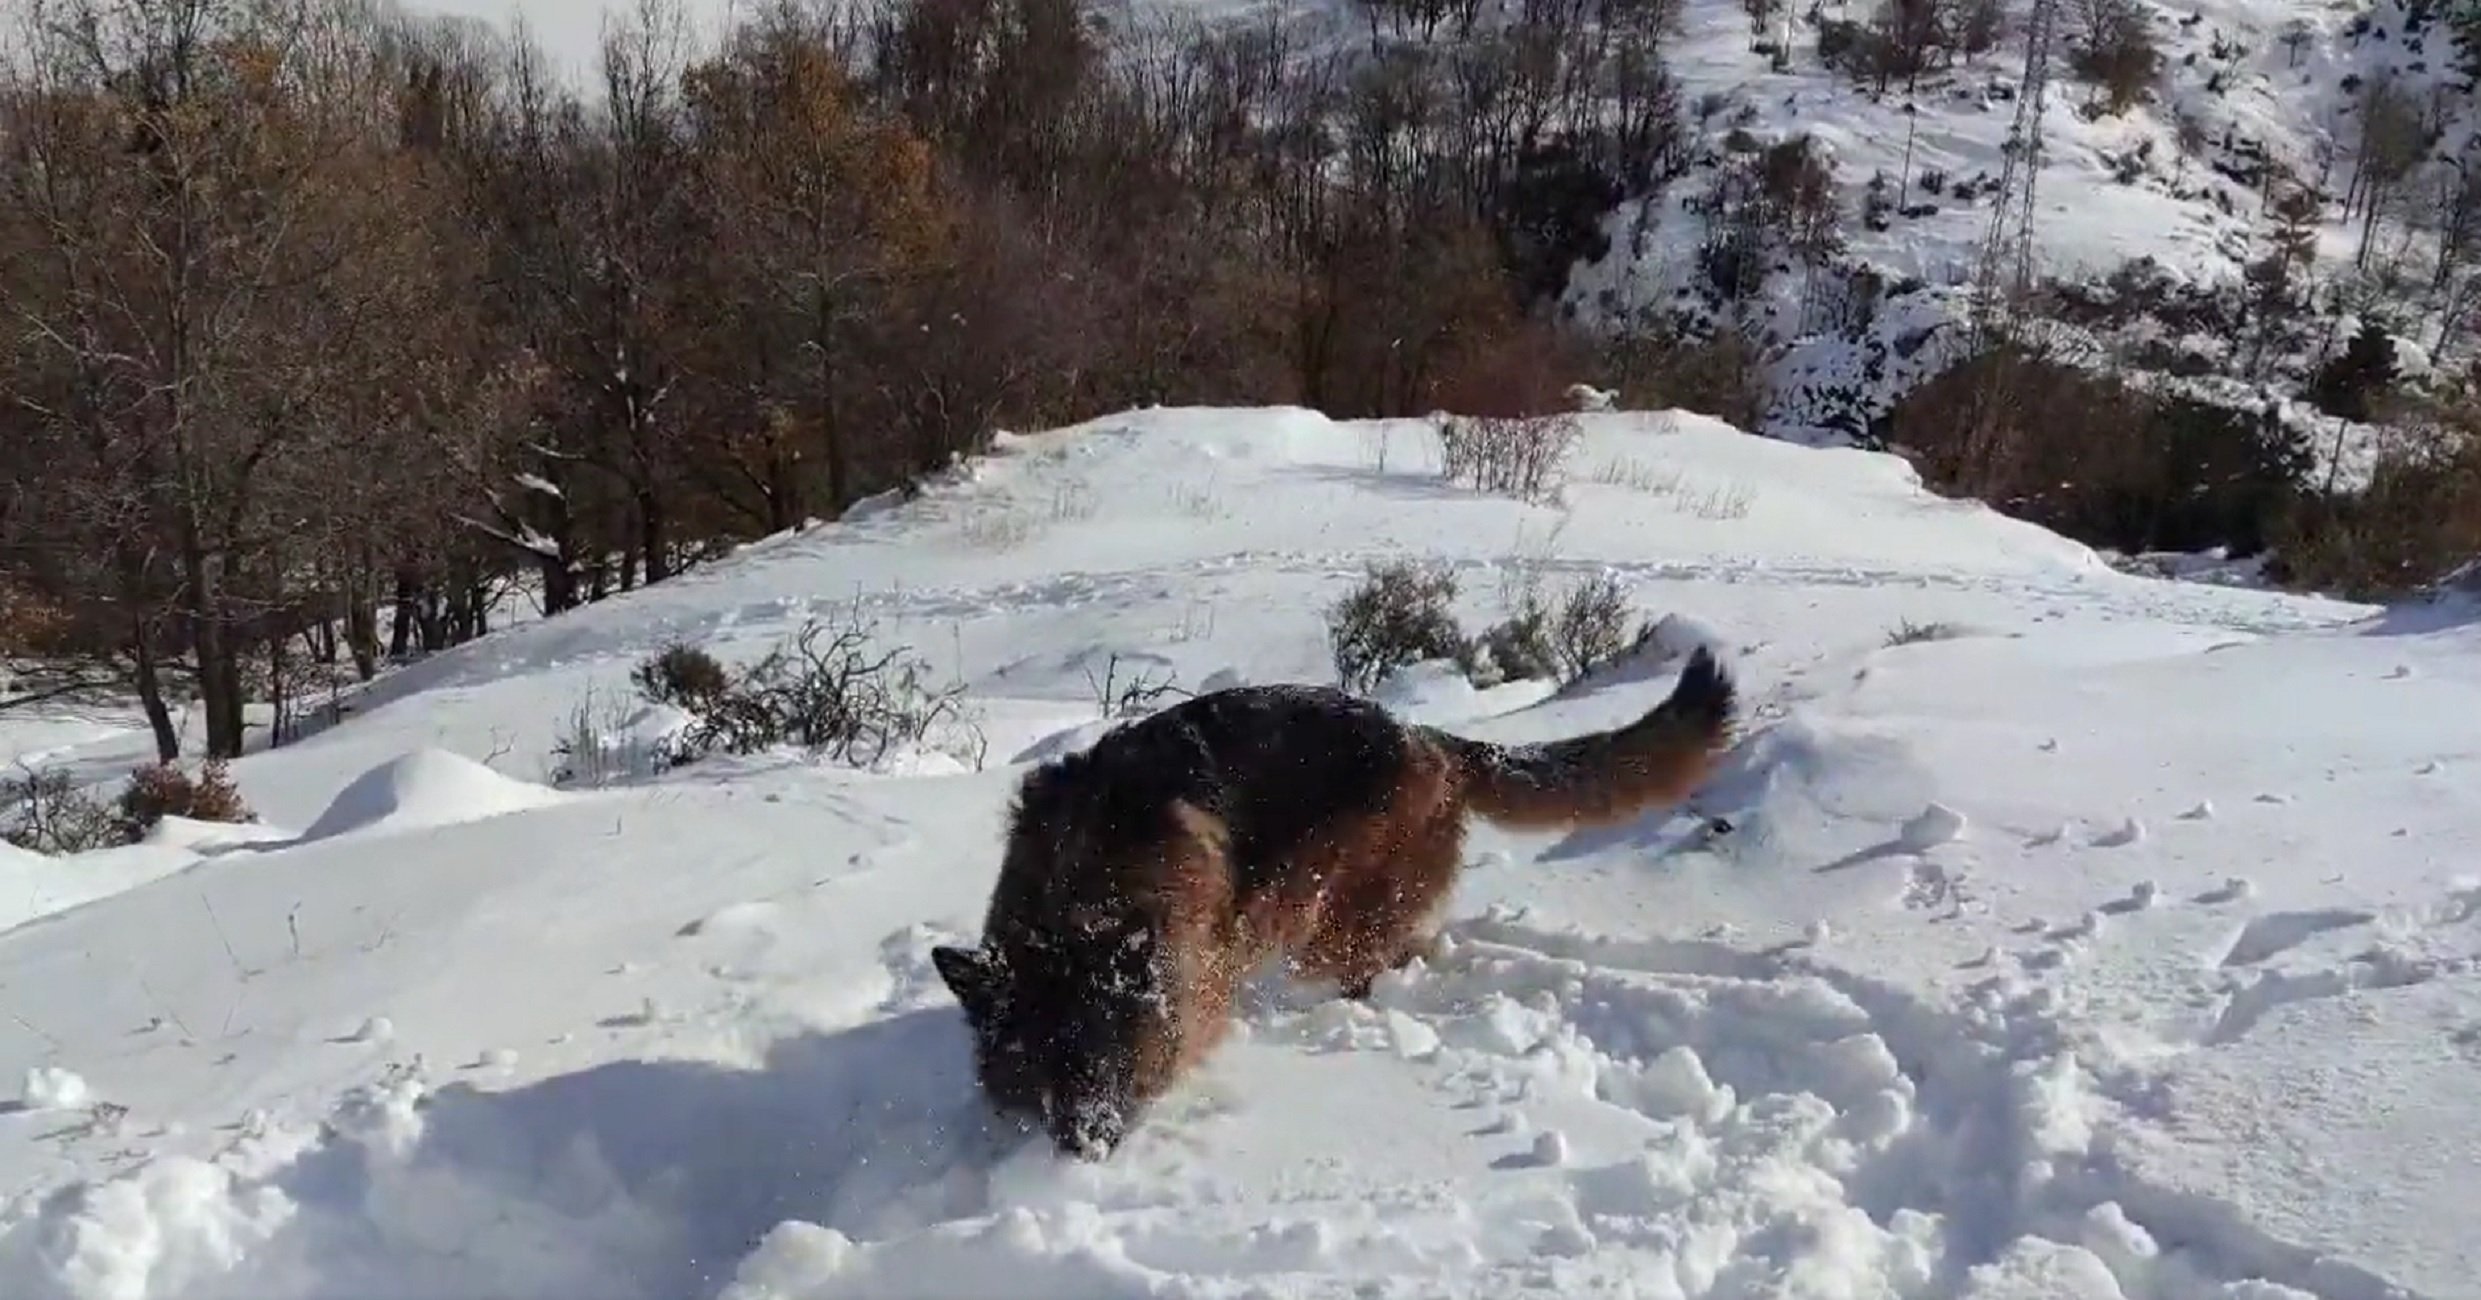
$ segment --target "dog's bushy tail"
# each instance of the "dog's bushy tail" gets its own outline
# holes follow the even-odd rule
[[[1716,757],[1731,743],[1737,696],[1732,680],[1705,646],[1694,651],[1671,695],[1640,719],[1620,729],[1536,745],[1505,746],[1429,731],[1457,768],[1458,783],[1468,810],[1489,821],[1514,829],[1543,829],[1616,823],[1648,809],[1683,801],[1707,775]]]

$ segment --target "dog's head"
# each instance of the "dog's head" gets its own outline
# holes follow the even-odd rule
[[[939,976],[959,1001],[974,1034],[977,1078],[995,1107],[1005,1113],[1038,1118],[1062,1153],[1096,1160],[1116,1147],[1163,1084],[1173,1031],[1171,1004],[1159,974],[1159,944],[1153,929],[1141,922],[1088,919],[1085,923],[965,948],[942,945],[931,953]]]

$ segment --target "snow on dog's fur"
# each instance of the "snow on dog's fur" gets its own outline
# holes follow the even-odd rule
[[[1376,705],[1328,688],[1261,685],[1209,693],[1105,735],[1089,750],[1039,766],[1021,782],[980,945],[936,949],[934,963],[975,1029],[977,1077],[997,1110],[1040,1120],[1064,1153],[1106,1155],[1151,1104],[1221,1041],[1240,981],[1267,957],[1284,956],[1300,977],[1337,980],[1346,997],[1366,997],[1374,978],[1425,950],[1459,867],[1468,816],[1525,829],[1611,823],[1687,797],[1731,738],[1735,688],[1718,663],[1701,648],[1666,701],[1627,727],[1540,745],[1507,748],[1400,722]]]

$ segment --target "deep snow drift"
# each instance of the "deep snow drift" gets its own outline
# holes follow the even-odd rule
[[[2361,1299],[2481,1295],[2468,1203],[2481,1165],[2481,881],[2473,877],[2481,637],[2446,608],[2397,612],[2115,574],[2079,545],[1921,490],[1896,459],[1753,439],[1696,417],[1590,416],[1561,507],[1524,505],[1442,484],[1432,430],[1282,412],[1150,411],[1026,439],[927,494],[395,672],[339,727],[234,769],[266,825],[217,835],[182,826],[107,861],[0,861],[0,1091],[0,1294],[25,1298],[288,1297],[1542,1296]],[[1102,724],[1093,679],[1329,680],[1320,612],[1373,557],[1410,552],[1455,565],[1468,626],[1499,613],[1505,577],[1613,574],[1665,630],[1652,657],[1568,691],[1404,675],[1389,707],[1493,739],[1544,738],[1622,721],[1667,693],[1685,645],[1719,644],[1751,703],[1749,734],[1694,810],[1595,835],[1478,835],[1446,952],[1353,1006],[1271,980],[1250,999],[1233,1043],[1105,1165],[1071,1166],[982,1120],[959,1017],[927,954],[977,927],[1014,760],[1087,742]],[[540,784],[581,701],[620,730],[652,724],[626,693],[629,664],[677,635],[752,656],[810,616],[856,611],[969,683],[988,766],[950,736],[862,773],[779,754],[554,794]],[[139,752],[143,736],[82,729],[59,754],[102,770]]]

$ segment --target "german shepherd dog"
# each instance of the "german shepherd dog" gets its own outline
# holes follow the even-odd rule
[[[1378,706],[1331,688],[1286,684],[1209,692],[1108,733],[1087,750],[1045,763],[1021,779],[979,945],[934,949],[934,967],[961,1005],[973,1033],[977,1081],[996,1112],[1044,1127],[1061,1153],[1088,1160],[1106,1157],[1151,1105],[1223,1039],[1237,988],[1263,960],[1281,955],[1298,978],[1337,980],[1344,997],[1366,998],[1377,975],[1426,952],[1460,868],[1467,815],[1521,830],[1609,824],[1685,799],[1704,778],[1734,729],[1734,685],[1709,652],[1697,650],[1666,701],[1624,728],[1538,745],[1501,747],[1398,721]]]

